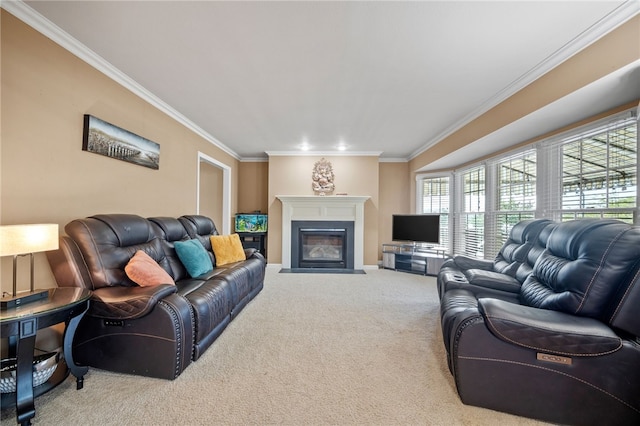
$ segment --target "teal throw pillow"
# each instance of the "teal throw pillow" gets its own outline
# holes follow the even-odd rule
[[[174,247],[179,258],[182,263],[191,277],[196,277],[211,271],[214,268],[212,262],[206,250],[200,241],[196,239],[192,239],[190,240],[174,242]]]

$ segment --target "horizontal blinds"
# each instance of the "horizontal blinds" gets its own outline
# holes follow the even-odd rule
[[[494,258],[507,239],[512,228],[517,222],[535,217],[536,203],[537,168],[537,154],[535,148],[531,148],[508,157],[497,158],[487,163],[487,169],[492,170],[496,177],[495,208],[487,212],[485,239],[485,258]]]
[[[422,213],[440,214],[440,245],[446,247],[450,247],[449,226],[450,200],[450,178],[447,176],[440,176],[436,177],[430,177],[422,179]]]
[[[449,211],[445,220],[450,225],[453,254],[493,259],[502,246],[514,224],[526,219],[543,218],[559,221],[581,218],[615,218],[631,223],[640,224],[638,200],[640,196],[638,184],[638,129],[637,110],[621,113],[553,137],[521,150],[487,160],[485,164],[454,172],[449,185],[437,179],[424,184],[422,202],[423,212]],[[445,196],[445,186],[453,189],[449,195]]]
[[[600,218],[616,218],[630,223],[634,223],[634,215],[637,210],[638,188],[637,176],[638,172],[637,152],[638,148],[637,133],[637,120],[633,117],[625,117],[591,129],[573,137],[553,142],[548,145],[547,149],[557,155],[560,160],[557,187],[560,200],[554,204],[558,211],[549,213],[561,220],[591,217]],[[548,204],[553,206],[554,202],[549,199]],[[547,197],[555,192],[550,191]]]
[[[454,254],[462,254],[474,258],[484,258],[484,227],[485,193],[486,189],[485,178],[485,165],[469,169],[462,173],[461,186],[460,186],[462,198],[461,206],[463,206],[457,221],[456,234]]]

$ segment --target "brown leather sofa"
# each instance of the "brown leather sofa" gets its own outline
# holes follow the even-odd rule
[[[59,250],[46,253],[58,285],[88,288],[93,292],[89,310],[79,325],[73,342],[74,357],[79,364],[112,371],[174,380],[192,362],[199,358],[247,303],[257,295],[263,287],[266,264],[265,258],[254,249],[245,249],[246,260],[220,266],[216,265],[209,237],[218,233],[212,220],[203,216],[191,215],[178,218],[160,217],[146,219],[139,216],[127,214],[107,214],[74,220],[65,226],[66,236],[61,236]],[[124,269],[137,250],[142,250],[154,259],[173,279],[176,285],[164,284],[148,287],[140,287],[129,279]],[[213,270],[200,276],[191,277],[176,254],[174,243],[194,238],[202,242],[214,266]]]
[[[640,271],[640,229],[615,220],[586,219],[559,223],[552,230],[530,273],[523,282],[516,296],[494,294],[487,296],[482,286],[461,285],[446,290],[441,298],[441,324],[449,363],[460,398],[464,403],[561,424],[592,425],[623,425],[640,424]]]

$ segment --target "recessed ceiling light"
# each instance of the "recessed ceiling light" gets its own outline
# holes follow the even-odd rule
[[[340,151],[344,151],[348,148],[343,144],[339,144],[341,145],[338,145],[337,149]]]

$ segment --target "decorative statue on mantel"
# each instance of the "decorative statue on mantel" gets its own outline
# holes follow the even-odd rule
[[[334,191],[335,187],[333,182],[334,176],[331,163],[322,158],[322,159],[314,164],[312,175],[312,187],[316,195],[325,195],[330,194]]]

